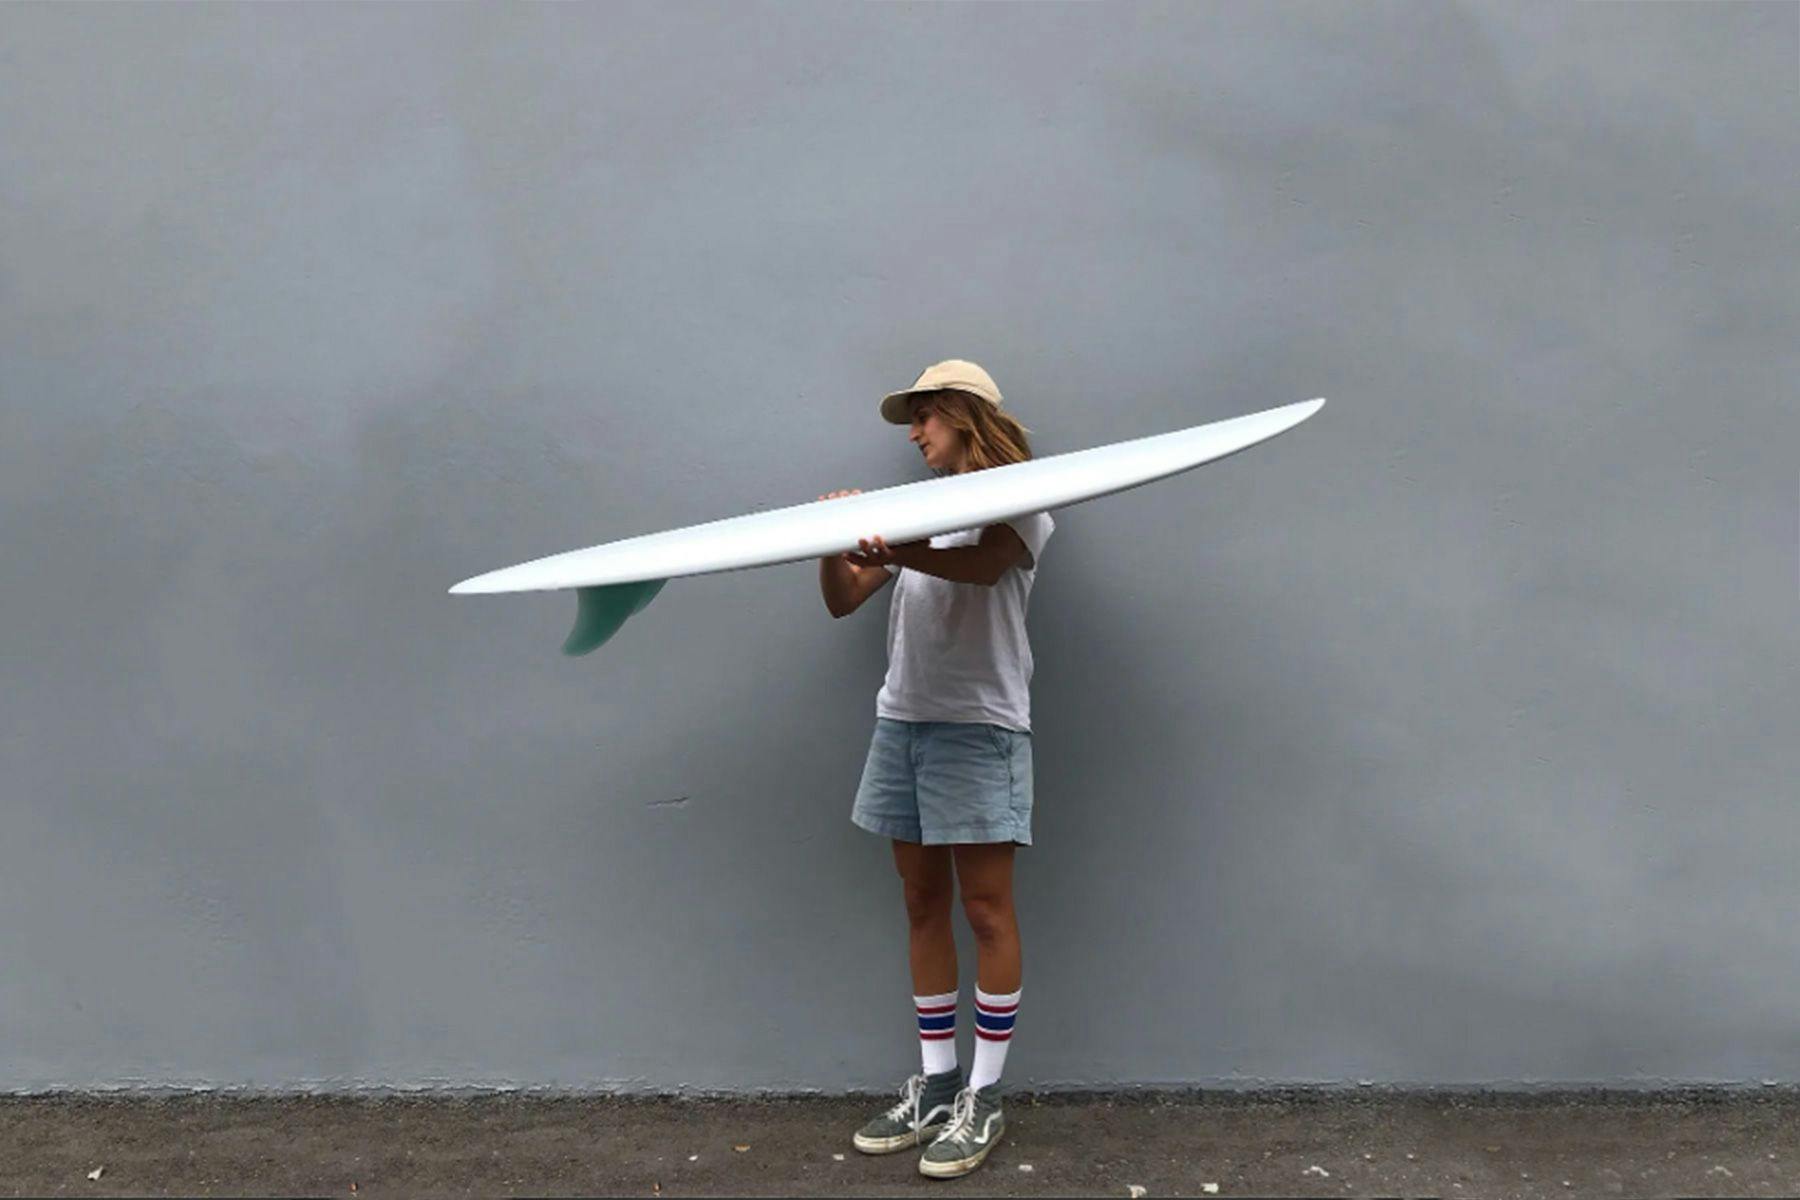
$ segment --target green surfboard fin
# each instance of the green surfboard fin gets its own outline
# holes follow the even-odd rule
[[[578,587],[578,611],[575,623],[562,648],[564,655],[577,656],[588,654],[610,639],[627,619],[647,606],[666,583],[664,579],[609,585]]]

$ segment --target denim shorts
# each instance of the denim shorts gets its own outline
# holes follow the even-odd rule
[[[1030,823],[1033,799],[1031,735],[994,724],[957,722],[917,722],[878,717],[850,818],[859,827],[887,837],[923,844],[1012,842],[1031,845]]]

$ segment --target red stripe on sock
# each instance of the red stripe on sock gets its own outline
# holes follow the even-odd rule
[[[944,1030],[946,1031],[921,1032],[919,1036],[925,1040],[942,1040],[954,1038],[954,1030]]]
[[[992,1006],[977,1002],[977,1011],[996,1016],[1003,1016],[1014,1013],[1019,1006],[1019,1002],[1004,1006]]]
[[[977,1026],[976,1033],[979,1038],[992,1041],[1005,1041],[1010,1039],[1011,1031],[995,1034]]]
[[[923,1006],[915,1005],[916,1010],[919,1015],[939,1015],[956,1012],[957,1007],[955,1002],[947,1005]]]

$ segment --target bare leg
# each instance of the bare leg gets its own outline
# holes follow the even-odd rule
[[[975,937],[978,961],[977,982],[981,990],[993,994],[1008,994],[1019,990],[1022,976],[1021,943],[1013,900],[1013,868],[1015,845],[1010,843],[960,844],[953,847],[956,879],[962,895],[963,907]]]
[[[903,891],[910,928],[910,957],[914,994],[925,996],[940,995],[957,989],[957,959],[952,924],[954,884],[950,846],[941,845],[928,846],[894,839],[892,844],[896,867],[903,881]]]

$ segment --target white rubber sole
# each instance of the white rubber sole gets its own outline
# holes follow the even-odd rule
[[[911,1148],[932,1137],[946,1125],[946,1121],[923,1127],[920,1131],[907,1133],[884,1139],[866,1138],[859,1132],[853,1135],[853,1145],[860,1152],[873,1155],[887,1154]]]
[[[921,1174],[935,1178],[953,1178],[969,1173],[979,1166],[993,1149],[1005,1137],[1003,1127],[983,1148],[967,1158],[953,1161],[937,1162],[921,1158],[919,1164]]]

